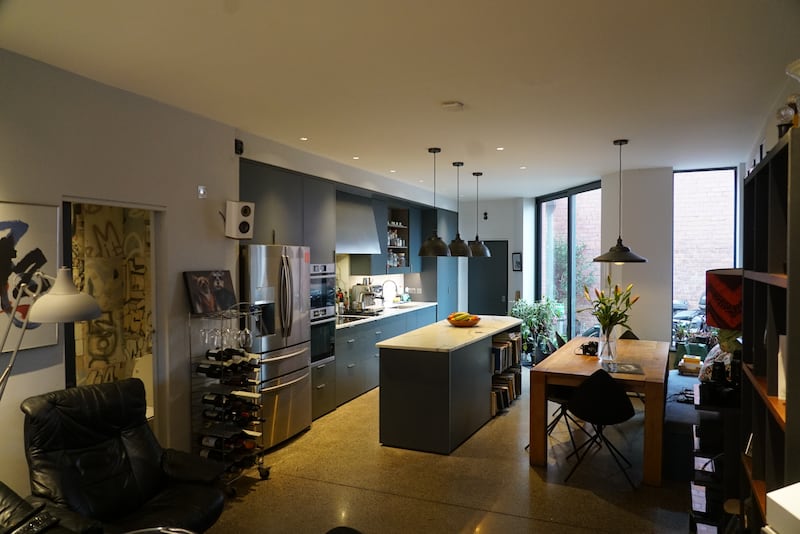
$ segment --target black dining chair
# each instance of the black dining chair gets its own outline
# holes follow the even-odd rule
[[[589,435],[583,427],[568,411],[568,404],[576,388],[572,386],[562,385],[548,385],[546,391],[546,397],[548,402],[552,402],[558,405],[556,409],[551,415],[552,419],[549,423],[546,430],[548,435],[551,435],[559,422],[563,420],[566,426],[573,449],[573,453],[577,448],[573,432],[573,426],[578,429]]]
[[[579,458],[564,481],[568,481],[575,471],[585,458],[593,444],[605,445],[609,452],[632,487],[636,488],[622,463],[632,466],[630,462],[605,435],[605,430],[607,426],[619,424],[632,418],[636,413],[625,389],[604,369],[599,369],[586,378],[582,384],[576,387],[567,405],[568,410],[577,418],[591,424],[594,432],[590,438],[575,449],[573,453]]]

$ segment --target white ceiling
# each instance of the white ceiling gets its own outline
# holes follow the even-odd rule
[[[105,0],[0,0],[0,46],[101,82],[161,101],[248,132],[380,175],[432,189],[433,161],[427,147],[442,147],[437,160],[437,193],[455,198],[456,182],[452,161],[462,160],[461,193],[468,199],[475,188],[471,172],[482,171],[480,198],[533,196],[588,182],[619,169],[618,150],[611,141],[622,136],[632,140],[623,152],[623,168],[670,167],[688,169],[735,165],[744,160],[759,140],[756,134],[782,101],[778,97],[796,82],[785,75],[786,65],[800,56],[800,3],[796,0],[493,0],[221,0],[117,1]],[[442,102],[463,101],[463,111],[445,111]]]

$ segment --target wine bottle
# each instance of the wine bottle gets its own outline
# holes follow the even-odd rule
[[[233,450],[237,445],[236,441],[230,441],[218,436],[213,436],[205,435],[201,437],[201,444],[204,448],[208,448],[220,450]]]
[[[210,360],[219,361],[226,361],[230,360],[232,356],[224,350],[218,348],[214,348],[206,351],[206,358]]]
[[[222,377],[223,373],[222,366],[210,364],[202,363],[196,366],[196,373],[205,375],[210,378],[218,378]]]
[[[230,398],[226,395],[214,393],[207,393],[203,395],[202,400],[203,403],[208,404],[215,406],[222,407],[230,405]]]

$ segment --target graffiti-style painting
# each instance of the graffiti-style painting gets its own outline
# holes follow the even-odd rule
[[[190,302],[192,314],[199,315],[227,310],[237,303],[230,272],[226,270],[216,270],[212,271],[196,271],[184,272],[184,277]]]
[[[37,279],[32,277],[37,270],[53,278],[58,270],[57,249],[58,221],[58,210],[56,206],[4,203],[0,202],[0,302],[2,309],[0,316],[0,331],[5,332],[10,320],[13,324],[2,352],[12,351],[18,342],[22,326],[32,303],[28,293],[19,291],[23,283],[32,291],[46,292],[52,282],[46,278],[41,288],[36,287]],[[58,324],[38,324],[29,322],[21,345],[23,349],[57,344]],[[14,305],[18,298],[17,308],[12,317]]]
[[[88,322],[75,330],[76,344],[76,384],[81,385],[116,381],[136,375],[137,362],[151,361],[153,336],[151,298],[151,212],[138,209],[75,203],[72,207],[72,257],[77,286],[91,295],[98,301],[103,314],[98,319]]]

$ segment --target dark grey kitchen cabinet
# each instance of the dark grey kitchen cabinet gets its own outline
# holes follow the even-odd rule
[[[424,300],[437,300],[437,320],[445,319],[450,312],[457,311],[458,301],[458,264],[459,258],[448,256],[442,257],[429,257],[421,258],[422,267],[421,278]],[[435,210],[429,209],[422,212],[423,238],[427,239],[435,227],[439,237],[449,244],[457,231],[457,213],[439,209]]]
[[[305,177],[303,192],[303,239],[302,244],[310,247],[311,263],[335,263],[336,236],[336,189],[334,183],[310,177]]]
[[[422,244],[422,228],[421,209],[413,207],[409,209],[409,239],[408,262],[409,267],[408,272],[413,273],[420,273],[422,269],[422,265],[418,252]]]
[[[312,386],[312,419],[316,419],[325,414],[333,410],[337,407],[336,389],[336,362],[334,358],[329,358],[311,364]]]
[[[364,368],[364,391],[367,391],[379,385],[380,358],[379,351],[375,344],[385,340],[399,335],[407,331],[407,317],[410,313],[406,313],[393,316],[385,317],[377,321],[370,322],[365,325],[370,327],[365,335],[368,352],[365,356],[363,364]]]
[[[407,325],[407,330],[410,331],[427,325],[437,321],[437,306],[432,306],[417,310],[408,314]]]
[[[347,328],[337,329],[335,343],[336,365],[336,393],[337,405],[340,405],[364,393],[364,378],[365,368],[364,361],[370,353],[370,348],[368,344],[371,334],[368,328],[368,323],[361,325],[354,325]]]
[[[291,244],[300,245],[304,244],[303,224],[304,188],[303,175],[281,168],[240,157],[239,201],[255,202],[253,236],[252,242],[266,244]]]

